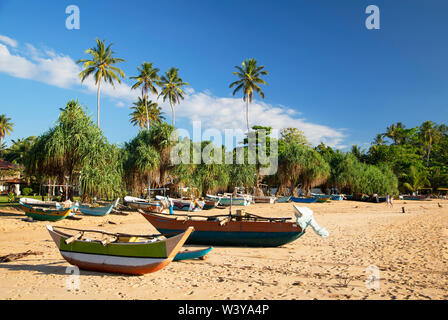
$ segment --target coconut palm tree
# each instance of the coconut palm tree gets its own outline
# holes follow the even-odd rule
[[[435,123],[431,121],[425,121],[420,127],[420,136],[425,149],[426,149],[426,157],[427,167],[429,164],[429,162],[431,150],[433,145],[437,144],[441,137],[441,134],[437,127]]]
[[[162,90],[159,96],[163,96],[163,101],[169,100],[172,111],[172,118],[173,128],[175,125],[175,116],[174,105],[180,103],[180,100],[184,100],[184,94],[183,87],[189,85],[189,83],[185,82],[179,77],[178,73],[179,69],[173,67],[168,70],[161,78],[161,79],[158,83]]]
[[[233,73],[235,75],[240,79],[230,84],[229,88],[236,86],[235,90],[233,92],[234,96],[238,91],[242,90],[243,94],[243,99],[246,103],[246,118],[248,131],[250,131],[249,122],[249,103],[252,103],[254,95],[254,91],[260,95],[263,100],[264,98],[264,94],[260,88],[259,84],[268,84],[260,77],[269,73],[265,69],[264,71],[264,66],[258,66],[256,59],[248,59],[250,60],[243,61],[241,67],[235,66],[238,71]]]
[[[1,116],[0,114],[0,148],[1,150],[3,143],[3,139],[7,136],[5,135],[10,135],[13,130],[14,123],[10,122],[11,118],[7,118],[6,115],[2,114]]]
[[[12,140],[12,145],[7,151],[4,159],[9,162],[16,164],[20,164],[20,165],[24,164],[24,159],[26,155],[31,149],[33,145],[36,141],[38,137],[32,136],[29,137],[24,139]]]
[[[153,67],[152,63],[144,62],[141,68],[137,67],[140,73],[139,75],[134,77],[129,78],[137,81],[132,87],[132,89],[138,89],[140,86],[142,89],[142,96],[147,103],[148,97],[148,93],[149,91],[155,95],[159,95],[155,85],[160,79],[158,75],[159,69]],[[146,113],[147,117],[147,121],[146,122],[148,130],[149,128],[149,122],[148,105],[145,104]]]
[[[142,99],[141,97],[138,97],[138,101],[134,103],[134,107],[130,108],[135,111],[130,114],[131,118],[130,122],[135,126],[139,126],[141,131],[147,124],[147,129],[155,123],[159,123],[165,119],[161,110],[157,103],[152,101],[147,102],[146,99]]]
[[[81,59],[76,62],[83,64],[83,69],[80,73],[81,82],[84,82],[87,77],[94,75],[95,83],[98,87],[97,96],[97,125],[99,128],[100,110],[100,91],[101,85],[103,78],[106,83],[110,83],[114,88],[115,86],[114,81],[121,83],[120,77],[125,78],[124,72],[120,69],[114,66],[116,64],[120,62],[124,62],[125,60],[113,57],[115,53],[111,49],[112,44],[109,44],[106,48],[105,40],[101,41],[96,39],[97,46],[86,50],[85,53],[91,55],[93,59]]]

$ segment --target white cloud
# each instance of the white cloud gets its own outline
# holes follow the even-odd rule
[[[9,46],[15,48],[18,46],[18,42],[15,40],[3,35],[0,35],[0,42],[1,42],[8,45]]]
[[[176,117],[188,118],[191,122],[201,120],[202,128],[214,128],[222,130],[226,129],[239,128],[246,130],[246,106],[242,99],[217,97],[213,96],[208,92],[196,93],[190,92],[181,103],[181,104],[175,107]],[[335,129],[306,121],[306,119],[297,117],[301,113],[289,108],[283,106],[279,107],[275,107],[263,102],[255,101],[249,105],[249,126],[258,125],[270,126],[279,130],[289,127],[296,127],[303,131],[310,142],[316,145],[322,142],[333,147],[341,148],[345,147],[342,143],[346,137],[342,129]],[[164,111],[171,115],[170,109],[165,106]]]
[[[57,53],[50,49],[39,49],[28,43],[19,50],[17,41],[5,36],[0,36],[0,48],[0,71],[15,77],[33,80],[46,83],[57,87],[71,89],[82,89],[91,94],[96,94],[97,88],[93,78],[87,78],[82,85],[78,75],[81,70],[81,66],[77,64],[72,58],[66,55]],[[188,87],[185,91],[185,100],[175,107],[176,119],[183,118],[187,119],[191,122],[200,120],[204,129],[213,128],[221,130],[226,129],[246,129],[245,103],[241,99],[232,97],[216,97],[208,90],[196,93],[193,88]],[[342,143],[346,137],[342,129],[335,129],[322,125],[311,123],[302,117],[302,113],[283,105],[273,106],[263,102],[256,101],[249,106],[249,119],[250,125],[261,125],[270,126],[276,129],[280,129],[288,127],[296,127],[303,130],[309,141],[316,145],[322,142],[333,147],[343,148]],[[100,96],[113,99],[117,107],[125,107],[135,101],[140,93],[139,89],[133,91],[127,83],[117,83],[114,87],[103,82]],[[161,98],[159,103],[169,119],[171,115],[171,109],[168,103],[163,103]],[[153,101],[157,100],[155,96],[150,96]],[[13,53],[7,46],[13,47]]]

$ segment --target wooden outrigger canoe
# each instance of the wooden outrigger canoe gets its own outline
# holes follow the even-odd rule
[[[251,200],[247,197],[239,197],[235,198],[231,197],[223,197],[219,196],[207,195],[207,199],[219,201],[219,204],[223,206],[231,206],[229,205],[236,206],[248,206],[251,204]]]
[[[187,228],[181,233],[165,239],[160,240],[161,235],[142,236],[122,234],[114,234],[101,231],[73,229],[57,227],[53,227],[48,224],[47,228],[53,240],[57,246],[63,258],[72,265],[76,265],[81,269],[103,272],[118,273],[141,275],[158,271],[170,263],[174,259],[193,230],[193,228]],[[85,233],[94,233],[101,234],[104,238],[101,240],[96,240],[82,239]],[[129,242],[130,237],[144,238],[148,240],[144,242]],[[69,230],[76,231],[75,235],[67,233],[61,230]]]
[[[210,210],[216,208],[219,204],[219,199],[218,201],[212,200],[205,200],[204,203],[204,205],[202,209],[205,210]]]
[[[72,213],[72,207],[66,208],[53,208],[55,209],[40,207],[36,207],[25,204],[19,201],[20,207],[26,213],[24,214],[34,220],[43,221],[53,221],[51,222],[59,221],[64,219]]]
[[[97,207],[86,205],[80,205],[78,206],[78,210],[85,215],[96,216],[103,216],[107,215],[111,212],[113,208],[117,206],[119,201],[119,197],[114,203],[108,206],[101,206]]]
[[[291,197],[291,199],[293,202],[300,203],[313,203],[317,201],[319,199],[317,198],[313,198],[315,197],[310,198],[300,197]]]
[[[168,212],[169,204],[167,201],[153,200],[149,201],[147,200],[128,196],[124,198],[124,202],[130,207],[135,210],[141,209],[142,210],[150,212]]]
[[[317,202],[322,203],[327,202],[331,200],[331,196],[327,196],[325,197],[321,197],[317,198]]]
[[[277,198],[277,203],[285,203],[290,202],[292,197],[290,196],[283,196],[285,197],[281,197]]]
[[[20,198],[20,202],[26,205],[31,206],[37,207],[52,208],[57,208],[59,209],[63,207],[64,206],[60,203],[55,201],[43,201],[35,199],[29,198]]]
[[[270,196],[262,196],[258,197],[253,197],[255,203],[263,203],[274,204],[277,199],[276,197]]]
[[[195,230],[186,242],[190,244],[236,246],[263,247],[274,247],[283,245],[298,239],[305,232],[294,222],[286,222],[292,218],[267,218],[249,214],[244,216],[226,215],[209,216],[187,215],[169,215],[153,213],[148,213],[138,210],[159,232],[167,234],[184,231],[189,227],[194,227]]]

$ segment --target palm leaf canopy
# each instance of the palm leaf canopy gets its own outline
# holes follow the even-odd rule
[[[137,81],[132,87],[132,89],[136,89],[142,86],[142,96],[147,95],[149,91],[156,95],[158,95],[157,87],[156,89],[155,84],[161,79],[158,75],[159,69],[157,68],[153,68],[153,63],[144,62],[141,67],[137,67],[138,71],[139,71],[139,75],[134,77],[129,78]]]
[[[255,90],[264,100],[264,94],[261,89],[259,85],[262,84],[268,84],[260,77],[264,75],[268,75],[268,71],[264,70],[264,66],[258,66],[256,59],[249,59],[244,61],[241,66],[234,66],[238,70],[232,74],[236,75],[240,79],[230,84],[229,88],[234,88],[233,95],[242,90],[243,94],[243,100],[245,101],[248,99],[251,103],[253,100]]]
[[[114,56],[115,52],[111,50],[112,43],[106,47],[105,40],[101,41],[96,39],[97,46],[86,50],[85,53],[91,55],[93,59],[81,59],[76,62],[83,64],[83,69],[79,75],[83,83],[86,78],[93,74],[95,79],[95,85],[103,78],[114,87],[114,79],[120,83],[121,83],[120,77],[125,78],[124,72],[120,69],[114,66],[117,63],[126,61],[124,59],[116,58]]]
[[[5,137],[5,136],[10,134],[13,130],[12,127],[13,129],[14,124],[10,122],[11,118],[7,118],[6,115],[2,114],[1,116],[0,114],[0,137]]]
[[[177,103],[184,99],[184,92],[182,88],[185,86],[189,86],[189,83],[185,82],[179,77],[178,73],[179,69],[177,68],[171,68],[163,75],[158,83],[162,90],[158,97],[162,96],[164,103],[168,99],[169,103],[173,105]]]

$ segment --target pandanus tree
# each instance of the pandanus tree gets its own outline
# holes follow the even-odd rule
[[[7,118],[6,115],[2,114],[0,116],[0,149],[2,149],[3,143],[3,139],[7,136],[5,135],[10,135],[13,130],[13,126],[15,125],[11,122],[11,118]]]
[[[123,71],[115,66],[118,63],[126,61],[122,59],[114,57],[115,52],[111,50],[112,43],[106,47],[105,40],[101,41],[96,38],[96,47],[91,48],[86,50],[85,53],[90,55],[92,59],[81,59],[76,62],[83,65],[83,69],[79,75],[83,83],[89,76],[93,76],[98,89],[97,90],[97,125],[99,128],[100,110],[100,93],[101,85],[103,80],[115,87],[115,81],[121,83],[120,77],[125,79],[125,75]]]
[[[125,144],[123,160],[124,171],[125,173],[124,178],[128,187],[133,190],[138,190],[140,193],[151,184],[151,180],[154,186],[159,178],[159,168],[161,159],[157,149],[152,146],[149,131],[145,130],[140,132],[137,136],[128,143]],[[136,194],[134,195],[138,196],[141,194]]]
[[[158,84],[162,90],[158,97],[162,96],[164,103],[167,99],[170,104],[172,112],[172,124],[175,128],[175,112],[174,107],[176,103],[179,104],[181,99],[183,101],[185,92],[184,92],[182,87],[189,86],[189,83],[185,82],[180,78],[178,73],[179,69],[177,68],[170,68],[161,78]]]
[[[152,63],[144,62],[141,67],[137,67],[140,72],[138,76],[133,77],[129,78],[137,81],[132,87],[132,89],[137,89],[141,87],[143,100],[145,103],[145,107],[147,119],[146,124],[147,124],[147,128],[149,131],[149,123],[150,125],[148,107],[149,100],[148,93],[150,92],[157,96],[158,92],[155,84],[161,79],[158,75],[159,69],[153,67]]]
[[[250,132],[249,119],[249,103],[252,103],[254,98],[254,92],[257,92],[264,100],[264,94],[259,85],[262,84],[266,85],[267,83],[260,77],[269,74],[265,69],[264,71],[264,66],[258,66],[258,62],[254,59],[249,59],[242,62],[242,66],[234,66],[238,70],[232,74],[237,76],[238,80],[230,84],[229,88],[235,88],[232,95],[236,95],[237,92],[242,91],[243,95],[243,101],[246,102],[246,116],[247,128]]]
[[[125,146],[124,166],[126,173],[132,175],[128,181],[128,185],[142,186],[149,182],[156,186],[163,186],[165,183],[166,174],[172,167],[170,155],[171,149],[177,141],[172,136],[175,128],[165,123],[156,123],[148,130],[140,131],[138,135],[128,143]]]
[[[60,184],[68,183],[70,185],[81,184],[83,201],[99,196],[115,197],[122,191],[121,174],[121,163],[118,150],[115,146],[110,145],[97,126],[95,126],[91,119],[77,101],[70,101],[62,111],[55,126],[39,137],[25,158],[25,170],[27,174],[40,177],[42,182],[50,178]],[[70,197],[73,198],[73,189],[70,189]]]

